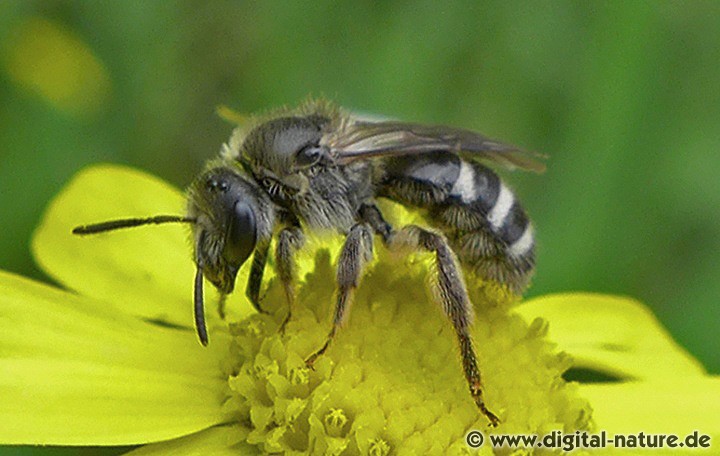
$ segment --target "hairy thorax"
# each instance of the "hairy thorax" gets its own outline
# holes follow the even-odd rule
[[[311,229],[333,229],[346,233],[355,222],[356,206],[349,183],[338,170],[324,169],[319,171],[314,175],[309,177],[309,184],[306,191],[297,193],[292,199],[292,211]]]
[[[371,186],[367,177],[369,170],[367,165],[357,166],[319,166],[267,180],[263,184],[275,203],[298,218],[300,222],[311,230],[330,230],[346,234],[357,221],[358,209],[361,203],[371,198]]]

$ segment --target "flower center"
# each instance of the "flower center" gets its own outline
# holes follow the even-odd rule
[[[326,251],[316,256],[314,271],[299,284],[297,304],[283,333],[278,330],[287,310],[279,309],[275,317],[257,314],[231,326],[236,374],[229,378],[231,397],[226,406],[236,408],[238,423],[248,442],[267,452],[298,451],[315,453],[385,455],[402,447],[417,453],[435,453],[465,448],[464,437],[469,429],[487,430],[487,419],[479,412],[468,391],[452,326],[425,289],[427,271],[423,262],[411,264],[381,260],[370,270],[357,290],[349,319],[328,349],[309,369],[303,360],[322,346],[330,329],[334,298],[334,272]],[[585,429],[589,426],[590,408],[560,377],[569,364],[566,358],[552,353],[552,344],[544,339],[546,326],[539,321],[529,327],[520,317],[508,313],[509,300],[489,286],[474,286],[470,293],[477,312],[473,335],[484,383],[486,403],[503,421],[497,432],[536,432],[551,427],[566,429]],[[279,286],[271,286],[263,304],[284,303]]]

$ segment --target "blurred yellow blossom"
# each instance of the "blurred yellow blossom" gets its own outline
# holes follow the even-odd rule
[[[110,78],[107,70],[88,44],[68,29],[55,22],[40,18],[29,18],[20,23],[11,31],[9,39],[3,44],[1,58],[4,69],[13,81],[27,90],[36,94],[59,110],[75,115],[90,115],[100,110],[108,97],[111,87]]]

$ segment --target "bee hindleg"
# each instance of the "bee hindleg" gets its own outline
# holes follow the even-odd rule
[[[268,313],[260,307],[260,291],[269,248],[269,242],[258,245],[254,252],[246,290],[246,295],[256,310],[260,313]]]
[[[371,229],[367,224],[361,223],[353,226],[347,236],[338,260],[337,279],[337,297],[332,328],[323,346],[304,361],[310,367],[328,348],[340,327],[346,319],[353,292],[359,284],[365,264],[372,259],[373,251],[373,237]]]
[[[497,426],[499,418],[487,409],[483,399],[481,376],[477,363],[477,358],[469,331],[473,316],[472,304],[469,299],[461,270],[458,265],[455,255],[443,236],[413,225],[408,225],[400,230],[391,240],[390,247],[395,247],[403,245],[435,253],[436,256],[431,284],[436,300],[440,302],[444,311],[453,325],[458,339],[461,354],[464,373],[472,396],[478,408],[490,421],[493,426]]]
[[[299,227],[287,227],[280,231],[276,248],[275,253],[277,272],[279,278],[283,286],[288,305],[288,313],[280,327],[282,333],[291,316],[294,305],[295,297],[295,291],[294,287],[296,271],[295,258],[296,252],[304,245],[305,237],[302,231]]]

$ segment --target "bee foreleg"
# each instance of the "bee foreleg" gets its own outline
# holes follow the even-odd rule
[[[473,310],[463,278],[462,271],[459,267],[454,253],[443,236],[413,225],[408,225],[400,230],[391,240],[390,247],[398,247],[403,245],[435,253],[436,256],[431,281],[431,288],[436,300],[440,302],[444,311],[452,323],[458,339],[461,354],[464,373],[472,396],[478,408],[490,421],[492,426],[496,426],[499,422],[498,417],[488,410],[483,399],[481,376],[477,363],[477,358],[469,331],[473,316]]]
[[[254,252],[246,290],[246,295],[256,310],[261,313],[268,313],[260,307],[260,291],[269,248],[269,242],[265,242],[258,245]]]
[[[337,279],[337,297],[332,328],[323,346],[305,360],[306,364],[311,367],[318,357],[322,355],[328,348],[340,327],[346,319],[353,292],[359,284],[365,265],[372,259],[373,251],[373,236],[370,226],[364,223],[353,225],[346,238],[338,260]]]
[[[275,253],[275,257],[278,276],[283,286],[288,305],[288,313],[280,327],[282,333],[291,316],[294,305],[295,297],[295,291],[294,287],[296,271],[295,258],[296,251],[304,245],[305,237],[301,229],[294,226],[285,228],[279,232]]]
[[[219,317],[223,320],[225,320],[226,316],[226,306],[227,296],[229,296],[225,293],[220,293],[220,295],[217,306],[218,313]]]

